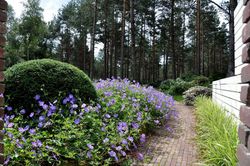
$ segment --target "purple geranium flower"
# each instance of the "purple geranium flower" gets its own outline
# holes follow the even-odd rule
[[[77,126],[80,122],[80,119],[78,118],[77,120],[76,118],[74,122]]]
[[[45,115],[44,117],[43,115],[39,117],[39,121],[42,122],[45,120]]]
[[[88,148],[91,150],[95,149],[94,148],[91,144],[87,144]]]
[[[88,151],[87,154],[87,156],[89,159],[93,157],[92,156],[91,151]]]
[[[139,128],[139,124],[135,122],[132,122],[132,126],[134,129],[138,129]]]
[[[7,111],[12,111],[14,109],[10,106],[8,106],[6,107]]]
[[[103,143],[105,143],[109,142],[109,138],[105,138],[103,141]]]
[[[108,152],[110,156],[115,158],[116,161],[118,161],[118,159],[116,153],[117,152],[111,151],[109,152]]]
[[[112,117],[108,114],[105,114],[105,118],[110,119]]]
[[[140,142],[143,143],[147,142],[146,141],[146,135],[145,134],[141,134],[140,138]]]
[[[20,112],[21,114],[25,114],[26,112],[25,108],[24,110],[23,108]]]
[[[40,95],[37,95],[33,98],[37,101],[41,100],[40,99]]]
[[[30,129],[29,132],[32,136],[33,135],[36,133],[36,130],[34,129]]]
[[[129,136],[128,139],[131,143],[132,142],[134,141],[133,137]]]
[[[34,112],[33,112],[31,113],[30,113],[29,117],[33,118],[32,117],[34,116]]]

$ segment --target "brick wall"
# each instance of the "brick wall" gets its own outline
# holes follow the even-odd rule
[[[2,130],[4,125],[3,119],[4,113],[4,100],[3,95],[5,87],[3,81],[4,83],[4,77],[3,73],[4,67],[4,51],[3,47],[4,47],[6,41],[5,36],[6,30],[7,12],[6,13],[7,7],[7,2],[4,0],[0,0],[0,95],[0,130]],[[4,136],[2,132],[0,132],[0,164],[2,165],[4,162],[4,158],[3,154],[4,150],[3,136]]]
[[[241,56],[242,62],[244,66],[241,71],[241,79],[242,83],[245,83],[249,85],[247,85],[242,87],[241,90],[241,100],[244,100],[246,104],[245,106],[241,106],[240,111],[240,115],[239,113],[241,123],[239,126],[238,133],[240,141],[240,144],[238,145],[237,152],[237,156],[239,160],[238,166],[249,166],[250,164],[250,85],[249,87],[250,79],[250,1],[248,0],[244,0],[243,2],[244,8],[242,16],[242,20],[244,28],[243,27],[242,36],[242,40],[244,47],[243,47]]]

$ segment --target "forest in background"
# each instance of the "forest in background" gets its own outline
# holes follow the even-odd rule
[[[39,0],[28,0],[24,5],[25,9],[20,18],[15,18],[13,9],[9,5],[7,26],[8,28],[6,50],[6,68],[20,62],[35,59],[50,58],[73,64],[87,73],[92,79],[107,78],[112,76],[132,79],[144,83],[150,83],[170,79],[175,79],[180,76],[190,74],[203,75],[213,79],[217,79],[228,75],[232,75],[234,66],[234,34],[233,11],[237,4],[236,0],[224,1],[221,5],[209,0],[112,0],[72,0],[60,9],[56,17],[48,23],[44,21],[42,12],[47,9],[41,9]],[[103,48],[99,52],[94,48],[103,44]],[[221,14],[227,19],[222,22],[220,18]]]

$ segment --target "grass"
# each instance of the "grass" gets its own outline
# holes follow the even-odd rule
[[[180,102],[182,102],[184,99],[182,95],[174,95],[174,100]]]
[[[196,100],[195,107],[196,107],[197,127],[197,142],[200,153],[200,156],[203,162],[202,164],[212,166],[235,166],[237,162],[236,149],[238,142],[237,128],[237,124],[233,118],[233,117],[228,115],[225,110],[221,109],[219,106],[212,102],[212,100],[204,97],[201,97]]]

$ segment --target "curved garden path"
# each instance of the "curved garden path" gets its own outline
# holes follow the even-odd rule
[[[197,149],[195,144],[194,139],[196,135],[195,130],[195,117],[193,111],[194,111],[193,107],[189,107],[184,105],[180,103],[176,103],[175,109],[178,113],[178,118],[176,119],[172,118],[167,124],[172,128],[172,132],[167,131],[165,127],[160,129],[156,129],[154,133],[148,139],[147,143],[144,147],[140,147],[139,150],[143,153],[145,158],[143,164],[142,162],[136,163],[133,165],[156,166],[190,166],[195,165],[195,162],[197,162]]]

